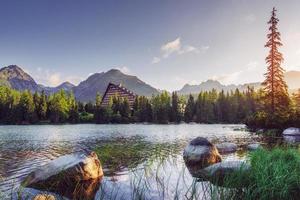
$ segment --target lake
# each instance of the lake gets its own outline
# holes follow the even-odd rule
[[[191,176],[184,163],[182,156],[183,150],[189,141],[199,136],[206,137],[214,143],[227,142],[233,142],[241,146],[260,140],[251,133],[246,131],[244,125],[219,125],[190,124],[168,125],[145,125],[141,124],[119,125],[103,125],[85,124],[83,125],[56,125],[0,126],[0,192],[5,197],[9,197],[13,189],[18,187],[23,178],[33,170],[62,155],[96,149],[100,152],[104,152],[102,162],[105,177],[96,195],[95,199],[128,199],[140,197],[146,199],[172,199],[176,197],[187,197],[193,195],[198,198],[204,198],[206,194],[202,184],[198,186],[198,190],[196,193],[191,186],[195,179]],[[245,159],[246,152],[241,150],[234,153],[222,156],[226,160]]]

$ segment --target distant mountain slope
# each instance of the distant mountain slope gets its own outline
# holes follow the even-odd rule
[[[75,86],[75,85],[67,81],[63,83],[56,87],[49,87],[41,85],[39,85],[40,89],[39,89],[40,91],[44,90],[46,94],[52,94],[58,92],[59,90],[63,90],[67,92],[71,92],[72,90]]]
[[[295,89],[299,89],[300,87],[300,71],[289,71],[285,73],[285,80],[287,83],[289,87],[289,89],[293,90]]]
[[[221,91],[228,92],[232,90],[238,89],[242,91],[246,90],[248,86],[253,87],[255,88],[253,89],[257,89],[261,87],[259,82],[257,83],[253,83],[238,85],[230,84],[232,85],[224,85],[219,82],[215,80],[208,80],[204,82],[203,82],[198,85],[190,85],[188,84],[184,85],[184,87],[178,91],[177,92],[182,95],[192,94],[196,94],[202,91],[211,91],[212,89],[216,89],[217,91]]]
[[[209,91],[213,89],[215,89],[218,91],[224,90],[225,92],[229,91],[234,90],[237,88],[242,91],[245,91],[247,88],[247,86],[254,87],[254,89],[258,89],[262,87],[260,82],[237,85],[232,84],[230,85],[224,85],[217,81],[213,80],[208,80],[204,82],[203,82],[198,85],[191,85],[187,84],[181,89],[177,92],[180,94],[186,95],[187,94],[195,94],[200,92],[201,91]],[[289,88],[289,91],[292,92],[298,91],[296,90],[300,88],[300,71],[289,71],[284,74],[285,80]]]
[[[51,94],[56,92],[62,89],[66,91],[71,91],[71,89],[75,86],[69,82],[65,82],[60,85],[56,87],[49,87],[37,84],[33,78],[18,66],[16,65],[9,65],[9,66],[1,68],[0,71],[0,85],[5,85],[17,90],[21,91],[28,90],[32,92],[40,92],[44,90],[46,94]]]
[[[25,72],[19,67],[16,65],[11,65],[0,69],[0,84],[2,85],[6,85],[11,87],[14,89],[22,91],[25,90],[29,90],[33,92],[40,90],[38,85],[30,75]]]
[[[100,73],[96,73],[87,78],[85,81],[83,81],[77,86],[73,88],[74,93],[76,98],[81,101],[87,101],[94,100],[97,92],[98,92],[103,95],[104,92],[110,81],[111,82],[117,84],[121,84],[126,88],[139,95],[150,96],[153,94],[158,94],[159,92],[158,90],[147,84],[135,76],[127,75],[116,69],[112,69],[108,71]]]
[[[43,90],[48,94],[52,94],[62,89],[68,92],[73,91],[76,98],[81,101],[94,101],[97,92],[103,94],[109,82],[117,84],[121,84],[128,89],[139,95],[150,96],[153,94],[159,94],[160,91],[145,83],[135,76],[127,75],[116,69],[113,69],[106,72],[96,73],[90,76],[84,81],[83,81],[77,86],[75,86],[71,83],[65,82],[56,87],[49,87],[37,84],[33,78],[16,65],[11,65],[0,69],[0,85],[5,85],[21,91],[25,90],[29,90],[33,92],[40,92]],[[186,84],[177,92],[182,95],[192,94],[196,94],[202,91],[208,91],[215,89],[218,91],[224,90],[225,92],[237,89],[243,91],[247,90],[247,86],[253,87],[257,89],[261,87],[260,82],[238,85],[224,85],[217,81],[213,80],[208,80],[198,85],[192,85]],[[300,71],[290,71],[285,73],[285,79],[291,92],[297,91],[300,86]]]

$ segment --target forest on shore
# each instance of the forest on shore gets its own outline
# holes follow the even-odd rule
[[[282,113],[273,113],[268,114],[265,102],[266,95],[263,90],[255,91],[250,87],[244,92],[239,91],[238,89],[229,93],[219,92],[215,90],[199,93],[198,95],[180,96],[174,91],[171,95],[165,91],[156,96],[149,98],[142,96],[136,98],[131,110],[128,100],[122,97],[114,96],[110,101],[109,105],[105,107],[100,105],[102,98],[98,93],[94,102],[84,103],[76,101],[74,95],[66,92],[62,90],[52,95],[47,96],[43,91],[41,94],[27,91],[20,92],[4,86],[0,86],[0,124],[29,124],[52,123],[143,123],[143,122],[164,124],[171,123],[189,122],[202,123],[245,123],[251,128],[283,128],[300,124],[300,91],[289,98],[289,107],[286,107]]]

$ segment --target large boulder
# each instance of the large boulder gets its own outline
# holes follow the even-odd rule
[[[216,145],[216,147],[220,153],[225,153],[223,154],[230,153],[236,152],[238,147],[237,146],[237,145],[233,143],[225,142],[226,143],[221,143]]]
[[[103,173],[101,164],[95,152],[90,152],[88,153],[81,153],[73,154],[62,156],[52,161],[38,169],[29,174],[26,178],[22,183],[22,186],[42,190],[54,192],[72,199],[92,199],[94,196],[99,186]]]
[[[251,168],[251,167],[247,162],[241,161],[224,161],[226,162],[222,162],[214,164],[200,171],[202,172],[197,175],[200,177],[211,182],[212,183],[219,186],[233,188],[241,188],[246,187],[249,183],[250,182],[249,175]]]
[[[201,137],[198,137],[194,139],[185,147],[183,154],[183,157],[186,164],[189,169],[193,168],[195,168],[198,170],[206,167],[215,163],[223,161],[216,147],[210,142],[205,138]],[[194,171],[193,169],[191,170]]]

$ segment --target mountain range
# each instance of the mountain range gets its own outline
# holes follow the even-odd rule
[[[83,81],[77,86],[73,88],[73,91],[76,98],[82,101],[87,101],[95,98],[96,93],[99,92],[100,94],[104,94],[106,88],[109,83],[121,84],[125,87],[133,92],[138,95],[149,96],[159,94],[159,90],[158,90],[151,86],[147,84],[135,76],[127,75],[116,69],[112,69],[108,71],[100,73],[96,73],[90,76],[84,81]]]
[[[253,88],[256,90],[261,88],[261,82],[248,83],[244,84],[234,85],[236,84],[224,85],[219,82],[220,81],[212,80],[208,80],[206,81],[201,83],[197,85],[195,85],[185,84],[182,89],[178,90],[177,92],[182,95],[193,94],[198,93],[202,91],[209,91],[213,89],[215,89],[218,91],[222,91],[228,92],[233,90],[238,89],[241,91],[245,91],[246,90],[248,86]],[[300,71],[289,71],[284,74],[284,78],[289,88],[289,92],[291,93],[296,92],[299,88],[300,90]]]
[[[228,92],[233,90],[238,89],[241,91],[245,91],[249,85],[249,87],[253,87],[256,90],[260,88],[261,87],[261,83],[260,82],[252,83],[237,85],[233,84],[229,85],[224,85],[219,82],[220,81],[212,80],[208,80],[206,81],[201,83],[197,85],[195,85],[185,84],[182,89],[178,90],[177,93],[183,95],[194,94],[198,93],[202,91],[211,91],[212,89],[216,89],[218,92],[223,90],[224,92]]]
[[[73,91],[76,99],[85,102],[94,100],[97,92],[103,95],[109,82],[117,84],[121,84],[128,89],[138,95],[149,96],[159,94],[160,90],[155,88],[139,79],[138,77],[122,73],[119,69],[112,69],[106,72],[96,73],[92,74],[85,80],[81,82],[76,86],[69,82],[65,82],[56,87],[50,87],[39,84],[26,72],[16,65],[9,65],[11,66],[4,67],[0,69],[0,85],[5,85],[17,90],[23,91],[24,90],[29,90],[32,92],[38,92],[45,91],[46,94],[52,94],[62,89],[68,92]],[[182,95],[199,93],[201,91],[208,91],[214,89],[218,91],[224,90],[226,92],[237,89],[242,91],[246,90],[248,86],[258,89],[262,86],[260,82],[236,85],[233,84],[229,85],[224,85],[215,80],[208,80],[197,85],[193,85],[185,84],[182,89],[178,90],[177,92]],[[296,91],[300,86],[300,71],[290,71],[285,73],[285,79],[290,89]]]
[[[112,69],[106,72],[97,73],[93,74],[83,81],[76,86],[69,82],[65,82],[56,87],[48,87],[37,83],[29,74],[22,70],[19,66],[15,65],[11,65],[0,69],[0,85],[5,85],[17,90],[23,91],[24,90],[29,90],[32,92],[38,92],[45,91],[46,94],[51,94],[56,92],[62,89],[68,92],[73,91],[74,94],[77,100],[83,101],[85,102],[94,100],[97,92],[103,95],[106,89],[107,85],[111,82],[117,84],[121,84],[125,87],[138,95],[150,96],[158,94],[161,92],[159,90],[147,84],[135,76],[127,75],[116,69]]]

